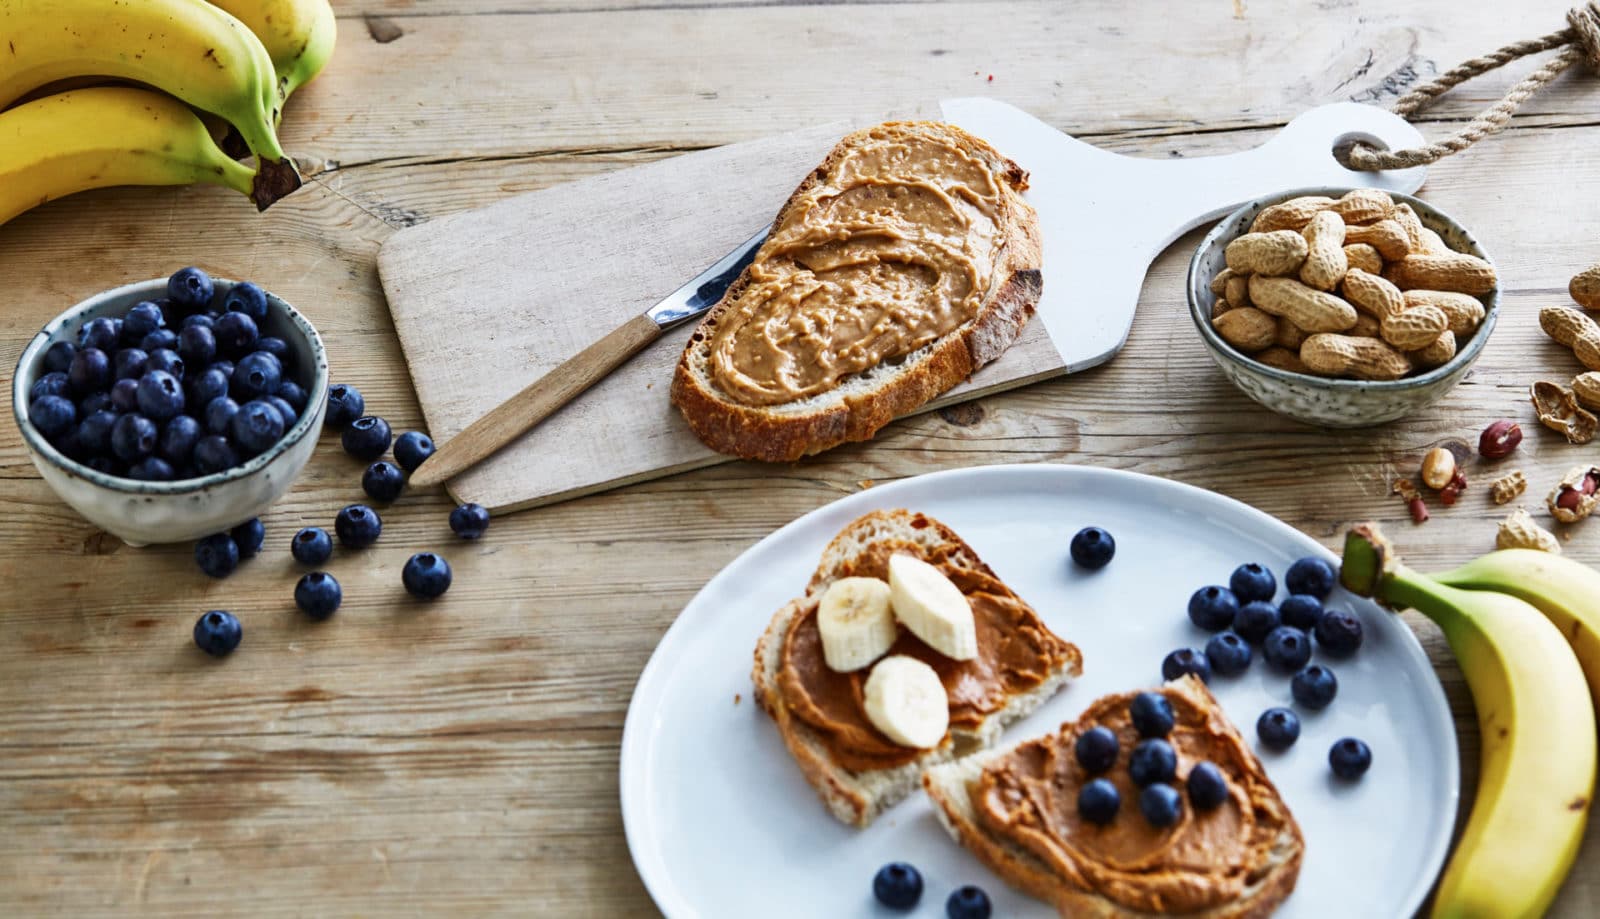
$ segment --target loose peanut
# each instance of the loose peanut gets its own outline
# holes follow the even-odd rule
[[[1450,331],[1464,339],[1477,329],[1486,315],[1486,310],[1481,300],[1476,297],[1459,292],[1424,290],[1407,290],[1403,295],[1406,309],[1421,306],[1432,306],[1443,310],[1448,318]]]
[[[1346,243],[1366,243],[1372,245],[1385,260],[1393,261],[1406,258],[1410,252],[1410,241],[1403,227],[1397,222],[1391,219],[1385,219],[1369,225],[1347,226],[1345,237]]]
[[[1251,300],[1257,308],[1273,315],[1285,317],[1307,332],[1330,332],[1346,330],[1355,324],[1357,313],[1349,303],[1331,294],[1308,287],[1296,279],[1255,275],[1249,281],[1249,291]]]
[[[1309,370],[1295,351],[1285,347],[1273,346],[1251,356],[1254,360],[1272,367],[1296,373],[1309,373]]]
[[[1589,310],[1600,310],[1600,265],[1595,265],[1579,273],[1570,280],[1569,287],[1569,292],[1573,300],[1583,308]]]
[[[1299,231],[1317,214],[1335,205],[1334,199],[1320,196],[1303,196],[1270,206],[1262,210],[1253,221],[1250,229],[1250,233],[1269,232],[1287,229]]]
[[[1600,502],[1600,467],[1578,466],[1570,469],[1548,495],[1547,505],[1553,517],[1563,523],[1575,523],[1588,517]]]
[[[1424,254],[1447,255],[1455,252],[1444,241],[1438,233],[1424,226],[1421,232],[1421,245],[1420,252]]]
[[[1453,253],[1448,255],[1417,254],[1404,257],[1387,267],[1384,275],[1402,289],[1426,289],[1458,292],[1477,295],[1485,294],[1495,289],[1497,282],[1495,270],[1488,262],[1465,253]]]
[[[1344,333],[1356,337],[1381,338],[1381,325],[1379,320],[1364,313],[1358,314],[1357,323]]]
[[[1540,423],[1563,434],[1570,443],[1581,445],[1591,442],[1600,428],[1600,420],[1579,405],[1573,392],[1560,384],[1548,381],[1538,381],[1531,387],[1531,395]]]
[[[1232,269],[1225,267],[1210,281],[1210,289],[1214,296],[1218,298],[1224,297],[1226,292],[1226,282],[1231,278],[1236,276]]]
[[[1343,222],[1351,224],[1362,224],[1389,218],[1397,207],[1391,197],[1382,190],[1369,188],[1351,190],[1332,205],[1331,210],[1339,216]]]
[[[1576,376],[1571,384],[1571,388],[1577,401],[1584,407],[1593,411],[1600,411],[1600,372],[1592,371]]]
[[[1402,202],[1395,205],[1392,217],[1405,230],[1412,252],[1421,252],[1423,247],[1423,232],[1425,228],[1420,219],[1410,205]]]
[[[1390,313],[1381,321],[1381,336],[1387,342],[1402,351],[1416,351],[1433,345],[1442,333],[1447,332],[1449,321],[1444,312],[1436,307],[1428,306],[1420,306],[1413,308]]]
[[[1573,353],[1582,364],[1590,371],[1600,371],[1600,335],[1585,335],[1577,339],[1573,344]]]
[[[1457,465],[1453,452],[1441,447],[1435,447],[1426,453],[1420,466],[1420,476],[1425,485],[1435,490],[1439,490],[1450,484],[1457,471]]]
[[[1383,262],[1382,258],[1374,247],[1367,243],[1346,244],[1343,248],[1349,268],[1358,268],[1371,274],[1381,274],[1383,267]]]
[[[1540,326],[1547,335],[1559,343],[1569,348],[1574,347],[1578,339],[1584,337],[1600,338],[1600,327],[1593,319],[1578,311],[1562,307],[1545,307],[1540,310],[1539,318]]]
[[[1457,354],[1457,340],[1455,334],[1447,330],[1439,335],[1434,342],[1423,348],[1409,353],[1410,358],[1417,369],[1430,370],[1442,366],[1450,361]]]
[[[1311,335],[1302,346],[1300,356],[1307,367],[1319,374],[1338,376],[1348,376],[1369,380],[1391,380],[1400,378],[1410,371],[1411,363],[1407,357],[1378,339],[1353,337],[1344,335],[1322,333]]]
[[[1519,469],[1493,481],[1490,486],[1491,497],[1497,505],[1504,505],[1515,499],[1525,492],[1528,484],[1525,476]]]
[[[1553,534],[1537,525],[1528,511],[1524,508],[1519,508],[1501,523],[1497,534],[1496,545],[1497,549],[1510,549],[1515,548],[1532,549],[1557,554],[1561,554],[1561,547]]]
[[[1305,237],[1295,230],[1281,230],[1268,233],[1252,233],[1241,236],[1229,243],[1225,250],[1225,259],[1229,268],[1240,274],[1276,276],[1291,275],[1298,271],[1306,256],[1308,249]]]
[[[1276,324],[1277,328],[1274,344],[1297,352],[1300,346],[1309,334],[1285,317],[1276,317]]]
[[[1479,454],[1486,459],[1495,460],[1504,458],[1516,450],[1524,436],[1519,424],[1509,419],[1499,419],[1487,426],[1480,436],[1479,445]]]
[[[1225,293],[1228,301],[1237,306],[1251,306],[1248,294],[1248,277],[1236,274],[1227,279]]]
[[[1380,276],[1353,268],[1346,273],[1341,289],[1343,294],[1356,308],[1381,321],[1392,313],[1402,311],[1405,307],[1404,297],[1399,288]]]
[[[1322,290],[1331,290],[1336,287],[1348,268],[1348,261],[1343,250],[1345,225],[1336,212],[1325,211],[1313,217],[1301,233],[1308,243],[1308,251],[1299,273],[1301,281],[1311,287]]]
[[[1237,307],[1226,312],[1213,321],[1213,326],[1220,336],[1231,345],[1243,352],[1250,353],[1264,349],[1273,344],[1277,333],[1277,321],[1270,315],[1252,307]]]

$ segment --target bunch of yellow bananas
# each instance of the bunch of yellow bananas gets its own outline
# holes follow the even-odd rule
[[[171,185],[204,182],[231,187],[249,196],[261,210],[300,185],[300,176],[275,134],[285,99],[317,74],[333,52],[337,22],[326,0],[0,0],[0,223],[46,201],[91,188],[119,185]],[[198,112],[221,119],[256,157],[253,168],[228,157]],[[98,80],[119,81],[118,85],[89,86]]]
[[[1519,549],[1492,552],[1448,573],[1423,576],[1403,565],[1374,525],[1356,526],[1347,537],[1341,580],[1346,588],[1398,609],[1411,607],[1439,624],[1471,689],[1480,729],[1480,778],[1471,814],[1437,889],[1432,915],[1438,919],[1508,919],[1543,915],[1569,872],[1582,840],[1596,777],[1597,757],[1595,713],[1600,703],[1600,572],[1573,560],[1538,551]]]

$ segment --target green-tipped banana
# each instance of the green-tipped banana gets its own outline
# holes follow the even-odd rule
[[[328,0],[209,0],[212,4],[235,16],[255,33],[270,54],[277,74],[280,102],[314,78],[331,58],[335,46],[337,28],[335,16]]]
[[[1478,792],[1467,824],[1441,880],[1431,915],[1437,919],[1512,919],[1541,916],[1555,896],[1572,865],[1582,839],[1595,780],[1597,754],[1594,712],[1579,663],[1558,629],[1538,610],[1510,594],[1452,588],[1404,567],[1373,525],[1356,526],[1347,538],[1341,580],[1346,588],[1397,609],[1413,608],[1440,625],[1468,683],[1479,718],[1481,767]]]
[[[152,85],[199,108],[228,119],[260,161],[256,183],[266,186],[259,195],[275,199],[299,186],[301,178],[279,144],[274,127],[280,103],[275,70],[267,50],[249,28],[228,13],[201,0],[0,0],[0,34],[5,42],[0,54],[0,108],[42,85],[73,77],[96,76],[124,79]]]

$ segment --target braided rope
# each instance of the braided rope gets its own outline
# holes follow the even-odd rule
[[[1581,60],[1595,72],[1600,74],[1600,2],[1593,0],[1585,6],[1568,10],[1569,27],[1540,38],[1512,43],[1490,54],[1467,61],[1397,100],[1391,110],[1405,118],[1417,113],[1456,85],[1526,56],[1560,48],[1560,53],[1514,85],[1496,104],[1476,116],[1453,136],[1420,147],[1389,152],[1358,143],[1340,152],[1344,166],[1360,171],[1402,169],[1431,164],[1502,130],[1525,101]]]

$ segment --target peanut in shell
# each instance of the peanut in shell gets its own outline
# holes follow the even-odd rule
[[[1281,230],[1267,233],[1249,233],[1235,239],[1226,246],[1224,253],[1227,266],[1238,274],[1281,276],[1296,274],[1305,259],[1308,249],[1306,238],[1297,231]]]

